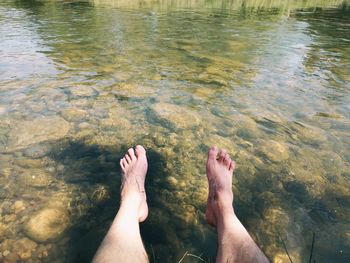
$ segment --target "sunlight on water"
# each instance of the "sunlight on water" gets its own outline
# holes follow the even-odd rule
[[[207,188],[204,165],[208,148],[213,144],[226,148],[236,161],[237,167],[234,177],[235,208],[238,215],[262,249],[273,262],[289,262],[286,249],[294,262],[305,262],[309,259],[312,237],[315,232],[314,259],[318,262],[350,262],[350,256],[350,91],[350,11],[345,1],[234,1],[131,1],[24,1],[5,0],[0,5],[0,262],[89,262],[118,209],[120,180],[119,159],[130,146],[142,143],[148,151],[150,166],[146,184],[150,209],[149,219],[140,227],[151,262],[178,262],[187,251],[209,262],[214,262],[216,251],[216,232],[206,224],[204,217]],[[194,257],[186,257],[184,262],[200,262]]]

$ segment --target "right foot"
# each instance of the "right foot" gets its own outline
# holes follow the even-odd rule
[[[122,171],[121,198],[121,204],[125,204],[127,206],[131,209],[137,209],[139,222],[143,221],[147,218],[148,212],[148,208],[146,200],[145,183],[145,179],[147,171],[148,166],[145,149],[141,146],[137,144],[136,149],[130,148],[123,158],[120,160],[120,164]]]
[[[216,227],[218,220],[223,219],[226,214],[233,214],[233,207],[232,205],[233,201],[232,180],[233,172],[235,168],[235,164],[230,158],[230,157],[224,149],[219,150],[215,147],[211,147],[208,153],[208,158],[206,168],[206,172],[208,180],[209,190],[206,212],[206,219],[209,224]]]

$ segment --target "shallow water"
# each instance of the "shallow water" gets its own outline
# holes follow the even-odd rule
[[[350,262],[350,256],[350,84],[350,11],[345,2],[306,1],[281,4],[277,1],[247,1],[246,5],[217,1],[175,1],[158,3],[113,1],[77,2],[73,1],[16,1],[4,0],[0,5],[0,262],[89,262],[117,210],[120,180],[119,159],[130,145],[142,144],[148,149],[150,166],[147,184],[150,214],[141,231],[151,262],[178,262],[187,253],[182,262],[212,262],[216,252],[215,232],[205,223],[204,214],[207,191],[204,165],[208,148],[213,144],[228,149],[237,164],[234,183],[236,213],[271,260],[275,262],[289,262],[286,249],[293,262],[306,262],[309,258],[314,233],[313,259],[317,262]]]

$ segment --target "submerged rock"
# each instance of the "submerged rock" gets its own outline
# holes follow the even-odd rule
[[[39,168],[44,166],[44,165],[41,159],[33,159],[25,158],[21,158],[16,160],[15,159],[14,163],[19,166],[23,168]]]
[[[73,108],[69,108],[64,110],[61,112],[62,117],[66,120],[72,122],[77,121],[81,121],[85,119],[88,115],[88,113],[84,110]]]
[[[18,121],[10,125],[10,131],[8,135],[8,144],[6,148],[1,150],[8,150],[6,151],[16,150],[28,147],[28,146],[46,141],[57,140],[62,138],[66,136],[69,130],[70,126],[68,122],[63,119],[59,117],[54,116],[50,117],[37,118],[30,121],[24,121],[20,122]]]
[[[14,244],[13,251],[14,252],[18,255],[20,259],[25,260],[30,259],[32,256],[33,251],[34,251],[37,246],[37,244],[31,240],[27,238],[23,238],[15,241],[17,242]]]
[[[24,226],[24,231],[27,236],[33,240],[39,242],[45,242],[52,241],[56,239],[68,228],[69,224],[69,218],[67,212],[63,210],[54,208],[45,208],[40,211],[30,218],[28,222]]]
[[[258,127],[256,122],[251,117],[241,114],[237,115],[234,115],[229,118],[231,122],[234,126],[236,130],[236,134],[240,137],[246,139],[250,139],[257,138],[261,136],[261,132]]]
[[[17,200],[11,207],[12,211],[16,214],[26,209],[24,202],[21,200]]]
[[[27,169],[21,174],[17,177],[17,183],[23,187],[31,186],[32,187],[37,187],[39,188],[48,186],[52,180],[52,175],[48,172],[44,170],[40,169]]]
[[[149,98],[155,95],[157,95],[156,94],[155,90],[151,87],[137,84],[129,83],[123,83],[113,88],[112,93],[113,94],[117,97],[124,98],[122,97],[129,98]]]
[[[82,85],[78,85],[69,90],[71,95],[74,97],[90,97],[97,96],[98,94],[98,93],[94,88],[87,86]]]
[[[108,118],[101,119],[100,122],[100,126],[106,129],[115,128],[121,129],[125,129],[129,130],[129,133],[132,127],[131,122],[128,120],[132,119],[132,116],[130,112],[121,107],[113,106],[115,107],[110,108],[108,112]]]
[[[41,158],[47,155],[51,150],[51,146],[43,143],[44,144],[39,144],[33,145],[23,151],[23,155],[27,157],[34,158],[34,159]]]
[[[154,113],[155,113],[156,117],[165,123],[173,127],[182,128],[180,129],[196,126],[200,123],[200,119],[199,115],[183,106],[180,106],[168,103],[155,103],[151,108]]]
[[[270,140],[263,143],[259,150],[259,152],[263,154],[265,157],[274,162],[280,162],[288,159],[289,157],[288,148],[284,144],[277,142],[273,140]]]

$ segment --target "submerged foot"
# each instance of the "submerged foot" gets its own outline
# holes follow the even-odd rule
[[[145,183],[145,179],[147,171],[148,166],[145,149],[141,146],[137,144],[136,149],[130,148],[123,158],[120,160],[120,164],[122,171],[121,198],[121,203],[128,203],[128,206],[138,209],[139,222],[143,221],[147,218],[148,212],[148,208],[146,200]]]
[[[233,200],[232,179],[233,172],[235,168],[235,164],[230,158],[226,150],[222,149],[220,151],[215,147],[211,147],[208,153],[208,158],[206,168],[206,172],[208,180],[209,190],[206,212],[206,219],[209,224],[213,226],[217,226],[217,221],[221,219],[228,213],[233,213],[233,208],[232,204]]]

